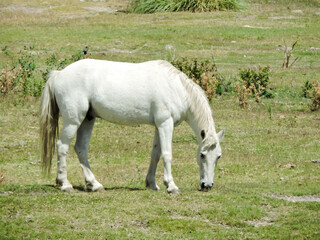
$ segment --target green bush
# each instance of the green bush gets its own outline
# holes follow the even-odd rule
[[[310,98],[311,97],[310,93],[311,89],[312,91],[313,85],[308,79],[303,86],[302,89],[302,96],[306,98]]]
[[[44,83],[41,83],[41,80],[35,80],[36,64],[36,55],[32,51],[34,48],[33,44],[32,46],[24,46],[24,49],[19,52],[18,56],[13,55],[6,46],[2,50],[6,55],[10,57],[12,62],[12,66],[8,66],[2,70],[1,79],[1,89],[2,93],[8,93],[14,89],[19,87],[18,91],[22,91],[23,95],[37,96],[41,95],[42,90]]]
[[[270,82],[270,76],[269,78],[270,72],[270,66],[263,67],[259,66],[258,68],[248,68],[240,70],[239,74],[241,79],[246,83],[246,87],[248,88],[253,85],[255,90],[254,93],[256,95],[260,95],[257,97],[264,96],[270,98],[274,97],[273,93],[268,89],[268,86]]]
[[[305,97],[311,99],[311,103],[309,106],[310,110],[312,111],[316,111],[320,109],[320,83],[317,81],[313,81],[312,83],[308,80],[307,80],[302,88],[302,93],[303,97]]]
[[[199,60],[195,58],[190,60],[186,58],[177,59],[170,62],[178,69],[183,72],[191,79],[199,85],[205,92],[209,100],[211,100],[215,94],[222,94],[226,89],[227,84],[225,84],[224,79],[217,71],[217,67],[214,61],[206,60],[199,61]]]
[[[80,50],[75,53],[75,54],[68,58],[64,58],[59,60],[55,54],[53,54],[45,61],[46,65],[46,69],[43,71],[42,72],[42,76],[45,81],[47,80],[48,76],[49,73],[53,70],[60,70],[64,68],[68,65],[81,59],[86,55],[88,50],[88,46],[86,46],[84,50]]]
[[[36,62],[38,59],[38,55],[34,51],[34,46],[26,46],[17,54],[12,53],[6,46],[1,50],[4,54],[11,58],[11,63],[1,70],[0,81],[0,91],[3,95],[13,91],[20,93],[25,96],[32,96],[36,97],[41,95],[45,82],[46,82],[48,73],[53,69],[58,70],[63,68],[67,65],[79,60],[82,59],[88,50],[88,46],[83,50],[77,52],[69,58],[65,58],[61,60],[57,59],[56,55],[51,55],[46,61],[46,69],[38,68]]]
[[[139,13],[143,13],[168,12],[186,11],[195,12],[205,12],[221,10],[238,10],[240,7],[240,0],[180,0],[182,1],[174,0],[131,0],[129,4],[128,10],[132,12]]]

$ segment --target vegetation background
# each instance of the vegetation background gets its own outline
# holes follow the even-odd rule
[[[224,239],[319,239],[320,209],[320,112],[310,110],[312,100],[307,90],[311,83],[319,81],[320,73],[320,2],[315,0],[248,0],[242,2],[242,8],[236,11],[190,12],[164,12],[149,14],[139,14],[127,12],[129,2],[124,0],[94,1],[88,0],[42,1],[2,0],[0,4],[0,57],[1,83],[7,81],[15,87],[6,93],[3,88],[0,98],[0,239]],[[196,161],[196,141],[190,128],[185,123],[175,129],[173,141],[173,176],[181,191],[180,195],[167,195],[162,180],[162,162],[158,166],[157,179],[162,191],[154,192],[145,189],[145,177],[147,172],[154,130],[151,126],[128,127],[116,125],[100,120],[96,122],[89,151],[91,166],[97,178],[107,189],[102,193],[85,192],[83,176],[75,153],[71,150],[68,157],[68,178],[76,188],[75,193],[67,194],[59,191],[55,184],[55,165],[50,178],[43,178],[41,172],[38,136],[39,100],[46,73],[54,68],[59,68],[79,58],[87,57],[102,59],[137,62],[154,59],[178,60],[183,58],[204,61],[209,60],[222,80],[226,91],[214,93],[211,104],[217,129],[226,129],[225,141],[222,146],[223,156],[216,169],[215,186],[210,192],[200,192],[198,168]],[[236,92],[236,83],[241,81],[240,72],[244,73],[246,69],[259,69],[259,65],[270,69],[267,90],[272,92],[273,98],[262,96],[258,104],[253,93],[247,97],[248,108],[239,108],[241,89]],[[283,69],[284,53],[283,46],[289,47],[297,41],[292,53],[290,68]],[[90,49],[86,56],[81,55],[82,51],[87,44]]]

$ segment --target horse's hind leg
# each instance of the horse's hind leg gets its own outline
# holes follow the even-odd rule
[[[150,164],[148,173],[146,179],[146,187],[151,189],[154,190],[160,190],[160,189],[156,183],[155,177],[157,166],[158,163],[161,155],[161,149],[159,135],[158,129],[156,127],[155,134],[153,144],[153,148],[152,148]]]
[[[66,156],[68,152],[70,143],[74,136],[78,128],[78,125],[74,124],[67,124],[67,121],[64,121],[64,123],[59,140],[57,142],[58,164],[56,183],[60,185],[61,185],[61,190],[64,191],[69,192],[73,191],[73,187],[72,186],[69,182],[67,178],[66,161]]]
[[[86,184],[86,189],[90,187],[92,191],[99,191],[104,190],[103,186],[95,179],[95,177],[92,172],[88,161],[88,149],[92,131],[95,120],[94,118],[89,120],[88,118],[85,118],[82,123],[77,132],[77,137],[75,147],[74,147],[79,159],[81,167],[82,167],[85,178]]]

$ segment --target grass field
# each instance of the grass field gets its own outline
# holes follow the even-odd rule
[[[185,123],[175,129],[173,141],[173,176],[181,193],[177,195],[168,195],[162,182],[163,174],[161,161],[157,173],[157,181],[162,191],[158,192],[144,189],[154,131],[150,126],[126,127],[98,120],[94,128],[89,151],[90,163],[97,180],[103,184],[107,191],[101,193],[85,192],[83,175],[75,153],[71,150],[68,156],[68,176],[76,191],[70,194],[61,192],[55,185],[56,160],[49,178],[42,178],[40,162],[38,121],[39,99],[13,93],[0,97],[0,239],[272,239],[320,239],[320,163],[313,160],[320,159],[320,111],[309,111],[310,100],[301,96],[301,89],[306,80],[312,81],[320,79],[320,4],[316,1],[297,1],[247,0],[245,9],[236,12],[186,13],[129,14],[124,12],[129,1],[75,1],[4,0],[0,2],[0,48],[6,47],[18,56],[24,46],[34,46],[32,53],[36,58],[37,68],[46,68],[45,60],[53,54],[65,59],[88,44],[90,57],[109,60],[138,62],[154,59],[165,59],[168,54],[165,46],[172,45],[175,50],[175,56],[204,59],[214,58],[220,73],[227,79],[233,80],[238,78],[239,69],[261,65],[270,65],[271,71],[270,81],[275,94],[273,99],[262,99],[262,105],[250,100],[250,109],[240,109],[233,92],[214,97],[211,103],[217,130],[226,129],[226,135],[222,147],[223,155],[216,170],[214,188],[208,192],[200,192],[198,167],[196,161],[197,143],[190,128]],[[283,53],[277,45],[291,45],[297,40],[297,44],[293,52],[294,58],[299,57],[298,61],[289,69],[282,69]],[[0,69],[11,63],[10,57],[0,51]]]

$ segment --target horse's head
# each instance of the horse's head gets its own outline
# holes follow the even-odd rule
[[[205,130],[201,132],[201,136],[203,140],[200,144],[198,149],[197,160],[200,170],[200,185],[202,191],[207,191],[211,189],[214,183],[214,171],[219,159],[222,155],[220,144],[223,140],[224,134],[224,129],[215,136],[206,136]]]

